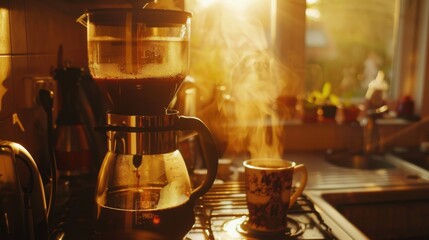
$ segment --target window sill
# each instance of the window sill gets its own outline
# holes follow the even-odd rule
[[[304,123],[300,120],[287,120],[282,123],[284,130],[282,137],[282,141],[284,145],[285,151],[325,151],[329,149],[340,149],[357,150],[361,149],[363,136],[363,129],[359,122],[342,123],[332,122],[324,122]],[[413,122],[401,119],[381,119],[376,121],[379,127],[379,132],[380,136],[387,136],[410,125]],[[408,139],[405,144],[413,144]]]

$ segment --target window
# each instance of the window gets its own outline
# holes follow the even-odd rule
[[[402,57],[409,57],[416,52],[416,40],[424,26],[415,23],[426,23],[423,18],[427,15],[424,11],[428,5],[425,1],[383,0],[281,0],[260,1],[250,0],[245,1],[209,0],[186,0],[185,5],[188,10],[194,12],[193,31],[196,36],[192,41],[193,49],[197,49],[191,59],[192,63],[191,67],[194,74],[198,75],[202,72],[210,76],[209,86],[217,85],[232,81],[230,72],[240,57],[237,53],[247,47],[244,52],[265,49],[282,62],[290,71],[286,74],[286,83],[280,94],[301,95],[321,87],[324,82],[328,81],[332,83],[334,92],[344,98],[362,98],[370,80],[374,79],[379,69],[383,71],[386,79],[391,86],[390,97],[397,98],[404,94],[415,94],[410,84],[401,84],[402,78],[410,78],[404,67],[404,59],[397,60]],[[212,64],[204,65],[209,57]],[[425,36],[424,32],[419,35]]]
[[[197,82],[205,81],[203,85],[214,88],[224,84],[228,90],[237,76],[237,63],[244,59],[243,55],[256,50],[269,54],[274,59],[280,61],[282,68],[276,76],[283,79],[284,83],[274,82],[278,86],[273,94],[305,96],[308,92],[320,89],[325,81],[331,82],[333,92],[344,99],[362,100],[367,89],[369,81],[373,80],[379,70],[383,71],[390,86],[389,95],[391,100],[410,94],[417,97],[424,94],[415,93],[417,87],[416,78],[416,55],[420,55],[420,73],[424,67],[425,58],[422,54],[426,37],[426,20],[428,4],[420,0],[278,0],[263,1],[247,0],[238,1],[216,0],[186,0],[185,5],[187,10],[194,11],[192,48],[191,71]],[[421,100],[417,99],[418,108],[421,108]],[[211,97],[203,97],[203,101]]]
[[[343,98],[362,98],[367,90],[369,82],[376,78],[378,71],[383,71],[388,83],[392,78],[392,62],[394,55],[394,48],[396,37],[396,25],[398,17],[398,0],[307,0],[306,17],[306,62],[307,66],[306,85],[306,90],[321,89],[323,82],[330,82],[333,87],[332,91]]]
[[[278,123],[285,119],[298,119],[301,115],[294,113],[295,107],[280,106],[278,102],[295,104],[293,96],[303,99],[313,90],[320,90],[324,82],[331,81],[332,91],[343,99],[362,103],[369,81],[382,69],[389,84],[389,103],[393,108],[397,98],[409,93],[415,98],[417,113],[429,115],[429,86],[424,80],[429,74],[426,66],[429,1],[419,0],[274,0],[267,1],[255,0],[185,0],[185,8],[194,13],[192,23],[191,58],[190,85],[194,84],[197,94],[197,115],[208,125],[218,142],[219,148],[227,152],[247,150],[261,155],[278,152],[276,144],[286,141],[285,148],[332,147],[343,147],[345,143],[325,140],[329,129],[343,126],[330,124],[300,125],[295,132],[291,128],[294,122],[286,127],[290,132],[284,133]],[[314,143],[302,137],[311,134],[314,138]],[[295,139],[296,144],[284,140]],[[259,149],[266,145],[268,149]],[[281,135],[288,137],[276,138]]]

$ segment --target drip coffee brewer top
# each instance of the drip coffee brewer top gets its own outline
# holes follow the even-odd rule
[[[166,109],[186,76],[188,69],[190,26],[191,13],[180,11],[153,9],[99,9],[86,12],[78,21],[87,27],[89,68],[92,76],[104,93],[113,113],[125,115],[164,115]]]

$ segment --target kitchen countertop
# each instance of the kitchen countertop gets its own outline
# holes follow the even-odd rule
[[[324,219],[327,224],[331,227],[334,234],[340,239],[369,239],[366,235],[346,218],[323,197],[324,194],[341,193],[339,194],[351,195],[361,192],[367,192],[400,191],[418,189],[429,190],[429,172],[405,161],[395,156],[388,154],[380,156],[381,161],[385,161],[390,167],[386,168],[364,169],[349,168],[336,165],[326,160],[328,155],[319,153],[292,153],[285,156],[286,159],[305,164],[308,171],[308,182],[306,188],[305,193],[315,204],[316,208]]]
[[[317,190],[330,189],[353,188],[372,187],[395,186],[411,186],[422,184],[429,184],[429,172],[406,162],[392,155],[387,154],[379,158],[385,158],[387,162],[392,164],[394,168],[362,169],[348,168],[334,165],[326,160],[327,154],[317,153],[293,153],[291,154],[286,154],[285,158],[294,161],[298,164],[302,163],[307,167],[308,175],[308,182],[305,190]]]

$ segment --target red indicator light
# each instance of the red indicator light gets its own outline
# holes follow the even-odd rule
[[[152,220],[153,224],[158,225],[161,221],[160,217],[156,215],[155,215]]]

